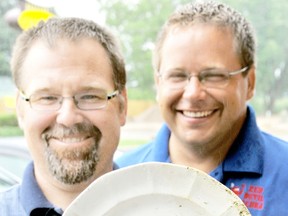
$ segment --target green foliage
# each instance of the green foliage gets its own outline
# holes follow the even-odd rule
[[[257,114],[264,115],[270,111],[265,108],[265,97],[255,97],[250,103],[257,112]],[[273,112],[275,114],[281,114],[283,113],[287,115],[288,113],[288,97],[284,97],[280,98],[276,101]]]
[[[163,0],[159,1],[149,0],[99,0],[102,12],[106,15],[106,24],[115,31],[122,43],[126,62],[128,75],[128,81],[129,99],[151,99],[155,98],[153,71],[151,61],[152,51],[157,34],[168,17],[177,6],[190,2],[192,0]],[[288,8],[288,4],[287,0],[278,0],[276,4],[274,0],[240,0],[222,0],[222,2],[229,4],[243,14],[252,24],[255,28],[258,41],[257,50],[257,98],[251,102],[265,112],[267,111],[278,112],[279,107],[284,107],[278,105],[288,94],[288,45],[287,41],[288,29],[287,15]],[[3,17],[5,13],[19,3],[18,0],[5,0],[0,2],[0,75],[10,75],[9,64],[11,53],[11,48],[19,32],[9,27]]]
[[[127,65],[128,77],[128,88],[135,83],[139,91],[132,94],[133,99],[156,93],[152,90],[154,84],[151,63],[151,52],[157,34],[169,15],[177,6],[192,1],[180,0],[167,0],[163,1],[143,0],[132,1],[118,0],[113,0],[109,1],[101,0],[102,9],[107,15],[107,24],[116,31],[123,45]],[[262,0],[222,0],[222,2],[228,4],[236,9],[246,17],[252,24],[256,31],[258,41],[257,52],[257,96],[261,102],[260,109],[273,111],[278,100],[288,93],[287,85],[288,81],[288,43],[285,42],[288,34],[288,25],[287,18],[288,4],[286,0],[280,0],[275,3],[275,1],[269,0],[264,1]],[[281,72],[276,76],[275,71]]]
[[[257,96],[263,103],[261,108],[270,112],[278,112],[277,100],[281,101],[283,97],[287,96],[288,88],[287,89],[288,77],[288,43],[286,43],[288,32],[288,25],[287,18],[288,4],[286,0],[280,0],[275,5],[275,1],[269,0],[264,1],[258,0],[251,1],[249,0],[243,0],[239,1],[235,0],[224,0],[222,1],[232,6],[242,13],[252,24],[256,30],[256,35],[258,40],[257,53],[257,57],[258,61],[257,66]]]
[[[4,18],[5,13],[14,6],[18,4],[17,0],[12,0],[6,1],[8,0],[2,0],[0,3],[0,30],[1,28],[0,35],[0,75],[10,75],[10,67],[9,65],[12,47],[18,34],[19,34],[19,31],[8,26],[8,25]]]
[[[166,20],[168,16],[180,2],[184,3],[190,1],[168,0],[164,1],[144,0],[140,0],[138,1],[113,1],[102,1],[102,10],[107,12],[107,24],[114,29],[123,44],[123,49],[127,65],[128,81],[128,88],[136,83],[136,87],[141,90],[140,98],[142,94],[145,98],[150,94],[156,94],[153,90],[154,83],[153,76],[153,71],[151,61],[151,52],[158,32]],[[138,100],[138,96],[132,98]],[[151,99],[151,96],[147,97]]]
[[[7,57],[4,51],[2,52],[0,52],[0,73],[1,77],[3,75],[9,76],[10,74],[9,60],[8,55]]]
[[[18,127],[11,127],[7,126],[5,127],[1,127],[0,130],[0,137],[8,137],[19,136],[23,136],[23,134],[22,130]]]
[[[141,145],[149,142],[150,141],[149,139],[145,140],[141,140],[140,138],[140,140],[136,139],[137,140],[133,139],[129,140],[130,139],[121,139],[119,145],[120,148],[124,148],[125,149],[130,148],[134,148]]]
[[[277,113],[284,113],[288,114],[288,97],[283,97],[285,98],[282,98],[278,100],[277,101],[275,104],[275,108],[274,112]]]
[[[22,130],[18,127],[18,125],[17,118],[15,114],[1,114],[0,117],[0,137],[3,136],[22,136],[23,134]]]
[[[8,126],[12,126],[17,127],[18,125],[18,123],[17,118],[15,114],[1,114],[0,117],[0,127]]]
[[[252,100],[248,103],[251,104],[256,111],[258,115],[260,115],[258,114],[264,115],[266,110],[265,109],[263,97],[254,97],[253,100]]]
[[[155,98],[155,94],[156,94],[154,90],[155,89],[146,89],[144,92],[142,88],[129,88],[128,91],[128,98],[131,100],[154,100]]]

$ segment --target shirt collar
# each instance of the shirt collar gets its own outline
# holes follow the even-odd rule
[[[33,210],[39,208],[57,209],[56,210],[57,212],[62,213],[60,208],[56,208],[48,201],[39,187],[38,183],[36,181],[34,174],[34,165],[32,161],[27,167],[24,173],[20,194],[21,194],[20,200],[26,212],[27,212],[29,216]]]
[[[169,154],[169,141],[171,133],[170,129],[168,128],[167,124],[164,123],[156,137],[155,140],[154,148],[152,149],[153,159],[154,161],[165,162],[171,162]]]
[[[26,212],[27,212],[29,216],[33,210],[37,210],[41,211],[41,209],[55,209],[53,210],[61,215],[63,213],[62,209],[54,206],[48,201],[39,187],[39,186],[35,178],[34,171],[34,165],[32,161],[27,167],[24,173],[23,179],[20,191],[21,197],[20,196],[21,202]],[[114,162],[113,164],[113,170],[119,169],[118,168],[118,167]]]
[[[245,121],[239,134],[233,144],[223,164],[223,172],[246,173],[253,173],[257,175],[261,175],[263,171],[264,157],[264,149],[261,143],[262,142],[261,133],[257,126],[256,121],[256,117],[254,112],[252,108],[248,105],[247,112],[247,116]]]
[[[262,142],[261,133],[257,126],[255,113],[251,106],[247,106],[247,115],[244,123],[240,132],[229,151],[227,156],[224,161],[220,164],[222,172],[245,173],[252,173],[257,175],[261,175],[263,171],[264,157],[264,149],[261,143]],[[166,124],[163,125],[155,139],[156,144],[152,150],[153,154],[153,160],[157,161],[166,162],[171,162],[169,155],[169,141],[171,132]]]

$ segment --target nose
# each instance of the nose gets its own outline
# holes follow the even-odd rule
[[[199,79],[196,75],[192,76],[191,76],[187,83],[187,84],[184,90],[183,97],[193,98],[197,98],[198,99],[204,96],[205,94],[205,90],[202,84]]]
[[[80,123],[84,121],[84,118],[80,109],[78,109],[73,98],[69,97],[70,98],[66,97],[67,98],[63,98],[62,102],[61,107],[58,111],[57,118],[57,123],[64,125],[68,127],[72,126],[78,123]]]

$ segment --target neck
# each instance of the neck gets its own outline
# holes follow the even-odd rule
[[[245,120],[245,113],[242,118],[238,119],[237,124],[232,124],[229,133],[224,133],[222,136],[219,134],[206,140],[201,140],[201,136],[198,141],[193,141],[189,142],[176,136],[172,132],[169,141],[169,148],[170,156],[172,163],[193,167],[201,170],[209,174],[212,171],[224,160],[227,154],[233,143],[240,131]]]
[[[84,190],[95,180],[102,175],[103,175],[108,172],[113,170],[113,165],[112,163],[110,167],[103,170],[99,173],[99,172],[95,173],[90,179],[84,182],[77,184],[68,185],[58,181],[54,177],[49,174],[51,173],[45,174],[42,173],[44,172],[37,172],[37,168],[35,166],[35,174],[36,180],[40,188],[48,201],[54,205],[60,208],[64,211],[79,194]]]
[[[209,174],[212,171],[224,160],[233,142],[235,137],[234,138],[230,137],[230,139],[226,139],[224,143],[220,141],[216,143],[203,143],[199,144],[191,143],[184,143],[177,139],[175,136],[171,135],[169,143],[170,158],[173,163],[191,167],[201,170]]]

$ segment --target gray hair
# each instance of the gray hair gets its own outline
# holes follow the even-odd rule
[[[51,47],[55,46],[57,39],[66,39],[72,41],[79,40],[85,38],[90,38],[100,43],[106,51],[109,57],[113,71],[113,79],[115,88],[121,91],[125,88],[126,80],[126,73],[124,60],[119,47],[118,42],[112,33],[111,33],[105,28],[99,25],[94,22],[79,18],[53,18],[45,22],[41,22],[35,27],[23,32],[17,39],[12,53],[11,66],[12,76],[17,87],[20,88],[21,84],[21,69],[27,55],[34,42],[38,40],[44,40]]]
[[[169,18],[164,25],[159,33],[156,43],[154,52],[153,61],[153,66],[155,71],[158,72],[161,64],[161,54],[164,42],[170,30],[175,27],[182,26],[187,26],[192,25],[198,23],[202,23],[214,25],[221,27],[226,27],[231,29],[234,35],[235,45],[236,50],[239,56],[242,67],[247,66],[249,67],[255,63],[255,53],[256,41],[254,31],[251,26],[249,22],[239,13],[230,7],[224,4],[211,1],[206,2],[201,2],[191,3],[183,6],[177,9]]]

